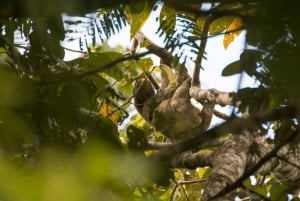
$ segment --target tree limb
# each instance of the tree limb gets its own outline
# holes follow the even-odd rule
[[[257,171],[258,171],[261,166],[265,163],[269,161],[272,157],[276,156],[276,153],[285,145],[289,142],[291,142],[294,137],[298,134],[298,129],[291,134],[289,135],[283,140],[271,151],[265,155],[254,165],[247,170],[243,175],[230,185],[226,186],[223,190],[218,193],[213,197],[212,198],[213,200],[219,197],[224,195],[229,192],[235,189],[240,186],[241,186],[242,182]]]
[[[272,172],[276,176],[280,176],[279,179],[284,178],[290,181],[294,181],[300,178],[300,170],[299,166],[300,162],[299,152],[287,143],[291,141],[298,133],[297,130],[290,135],[281,143],[274,147],[274,145],[266,142],[266,137],[257,136],[253,142],[252,132],[249,132],[248,135],[233,135],[231,139],[227,139],[225,143],[214,151],[194,153],[192,154],[187,153],[176,155],[170,160],[170,166],[173,168],[185,168],[194,169],[198,167],[209,166],[213,168],[213,170],[207,181],[202,200],[222,200],[226,199],[231,200],[235,193],[234,189],[242,186],[242,182],[250,176],[255,174],[268,175]],[[258,146],[254,152],[250,150],[254,141]]]
[[[238,97],[236,93],[234,92],[225,92],[219,91],[215,89],[202,89],[196,86],[192,86],[190,89],[190,93],[191,97],[198,101],[198,102],[209,101],[222,106],[229,105],[235,106],[237,107],[239,106],[241,102],[239,100],[238,102]]]
[[[184,154],[180,154],[175,156],[170,160],[170,164],[169,165],[173,168],[182,168],[195,169],[199,167],[203,167],[208,166],[212,167],[212,151],[207,151],[203,152],[195,153],[192,154],[188,153]]]

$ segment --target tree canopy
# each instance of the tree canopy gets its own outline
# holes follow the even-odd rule
[[[0,200],[6,201],[77,200],[203,200],[300,200],[300,147],[299,120],[300,98],[298,92],[300,88],[299,80],[300,30],[298,23],[300,15],[294,1],[248,0],[235,1],[231,0],[213,1],[178,0],[124,1],[119,0],[107,1],[34,0],[12,1],[5,0],[0,3]],[[223,48],[227,48],[242,31],[246,32],[245,46],[239,60],[223,67],[222,77],[245,73],[257,81],[257,86],[241,88],[233,92],[224,92],[217,89],[202,89],[195,79],[201,73],[207,39],[223,35]],[[208,127],[212,113],[223,120],[223,124],[207,129],[192,129],[185,132],[186,126],[193,127],[192,112],[174,114],[192,98],[202,104],[204,109],[210,103],[223,106],[229,105],[235,108],[230,116],[210,107],[202,113],[201,123]],[[164,46],[159,46],[140,30],[153,11],[157,11],[156,22],[159,28],[156,33],[164,42]],[[110,47],[106,40],[130,25],[130,36],[133,45],[130,49],[121,46]],[[151,85],[143,85],[142,92],[152,98],[141,102],[149,108],[139,108],[135,85],[142,80],[150,80]],[[69,50],[84,55],[69,61],[64,60],[66,49],[61,41],[78,43],[78,50]],[[178,72],[185,72],[186,61],[194,63],[194,75],[184,74],[183,82]],[[161,58],[161,66],[155,66],[152,59],[153,53]],[[172,133],[179,131],[186,134],[172,140]],[[172,99],[181,91],[185,99]],[[167,88],[163,76],[168,79]],[[162,103],[168,104],[162,109]]]

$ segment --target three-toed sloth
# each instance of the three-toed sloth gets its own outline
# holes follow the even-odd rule
[[[147,76],[136,81],[133,91],[135,106],[137,110],[147,122],[151,124],[155,129],[175,142],[176,142],[188,139],[206,130],[210,125],[215,104],[209,101],[203,104],[202,111],[191,103],[191,97],[189,93],[191,85],[191,78],[186,71],[186,69],[181,65],[173,69],[170,68],[165,65],[163,70],[162,68],[162,87],[158,90],[155,89],[152,79],[148,79]],[[170,80],[170,72],[175,76],[176,80]],[[176,71],[172,72],[172,70]]]

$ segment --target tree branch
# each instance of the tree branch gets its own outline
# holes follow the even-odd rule
[[[200,46],[196,60],[194,70],[193,78],[192,82],[192,86],[196,86],[200,88],[201,88],[200,81],[200,71],[202,63],[203,56],[205,51],[207,40],[209,29],[209,27],[212,21],[216,20],[216,16],[211,14],[209,15],[208,15],[204,23],[202,31],[201,41]]]
[[[173,168],[182,168],[195,169],[199,167],[203,167],[208,166],[212,167],[212,152],[210,151],[207,151],[203,152],[195,153],[191,154],[187,153],[188,154],[183,154],[175,155],[171,160],[169,165]]]
[[[155,43],[145,36],[145,35],[142,31],[138,31],[135,37],[138,41],[140,45],[141,44],[145,43],[148,50],[162,59],[167,63],[172,63],[174,56],[166,50],[163,48],[155,44]]]
[[[225,16],[229,16],[246,17],[247,15],[246,11],[248,11],[252,9],[257,8],[258,4],[253,2],[246,4],[248,5],[243,5],[238,7],[222,9],[223,8],[219,9],[214,8],[209,10],[200,10],[198,6],[194,7],[196,6],[193,4],[187,4],[177,3],[172,0],[165,0],[165,1],[167,4],[169,6],[182,11],[186,11],[187,12],[196,14],[198,16],[207,16],[212,15]]]
[[[241,186],[243,181],[252,175],[257,171],[258,171],[261,166],[265,163],[269,161],[272,157],[276,156],[277,152],[285,145],[289,142],[291,142],[294,137],[298,134],[298,130],[296,130],[279,143],[275,148],[264,156],[262,157],[260,161],[250,168],[237,180],[232,184],[228,186],[225,187],[222,191],[215,195],[212,199],[215,199]]]
[[[147,149],[151,150],[155,150],[168,149],[170,147],[172,147],[173,143],[171,142],[148,142],[148,144]]]
[[[233,92],[225,92],[219,91],[215,89],[202,89],[196,86],[192,86],[190,89],[190,93],[191,97],[198,101],[198,102],[209,101],[213,103],[221,105],[221,106],[230,105],[238,107],[240,105],[241,101],[238,101],[238,98],[237,93]]]

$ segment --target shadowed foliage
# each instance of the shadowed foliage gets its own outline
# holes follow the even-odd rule
[[[201,2],[194,0],[176,1],[125,1],[117,0],[105,1],[35,0],[11,1],[5,0],[0,3],[0,200],[6,201],[27,200],[33,201],[50,200],[180,200],[233,200],[237,198],[245,200],[299,200],[300,179],[299,130],[299,68],[300,42],[299,13],[294,1],[275,2],[270,0],[260,1],[213,1]],[[184,68],[187,61],[194,64],[195,69],[203,69],[201,61],[205,58],[205,47],[207,40],[218,35],[222,36],[225,50],[242,31],[246,32],[245,48],[237,61],[223,67],[222,77],[245,73],[257,81],[257,86],[239,89],[235,92],[221,92],[216,89],[198,91],[206,99],[196,98],[203,106],[211,102],[210,114],[201,113],[189,102],[195,93],[191,93],[190,75],[177,73],[186,72]],[[110,47],[106,41],[129,25],[131,41],[136,39],[144,49],[136,52],[122,46]],[[164,41],[161,48],[139,31],[150,16],[156,19],[157,27],[156,34]],[[203,115],[211,116],[212,112],[223,119],[222,124],[206,131],[193,125],[202,122],[209,122]],[[212,110],[215,104],[232,106],[236,108],[231,116]],[[64,60],[66,51],[72,51],[80,56],[68,61]],[[155,67],[151,53],[161,57],[161,65]],[[174,94],[184,88],[184,97],[176,100]],[[73,50],[65,48],[63,44],[72,43],[76,46]],[[146,83],[141,90],[133,87],[135,83]],[[179,139],[171,139],[175,132],[181,133]],[[185,112],[173,114],[181,109]],[[183,108],[192,108],[188,112]],[[189,127],[185,133],[185,126]]]

